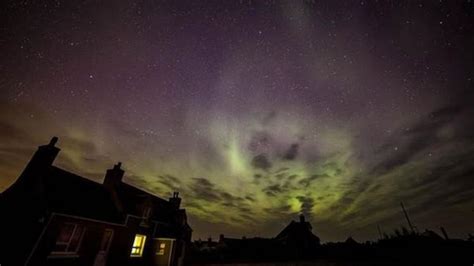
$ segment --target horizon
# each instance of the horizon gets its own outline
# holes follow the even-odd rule
[[[337,239],[325,241],[324,239],[320,239],[322,244],[343,242],[349,238],[355,238],[356,242],[363,243],[368,241],[373,242],[383,239],[380,235],[381,234],[389,236],[396,230],[405,229],[409,228],[410,224],[407,222],[406,218],[403,213],[403,208],[400,213],[403,218],[398,225],[392,228],[388,228],[388,230],[377,231],[377,236],[371,239],[360,239],[356,238],[352,235],[348,235],[343,239]],[[240,235],[231,234],[230,238],[241,239],[245,238],[249,239],[256,238],[272,239],[288,225],[292,222],[298,222],[298,219],[290,218],[283,227],[273,234],[267,235]],[[210,239],[213,241],[218,241],[221,235],[227,238],[229,237],[230,236],[221,233],[214,235],[209,235],[205,238],[193,236],[192,241],[206,241]],[[126,174],[123,182],[146,192],[154,195],[166,200],[167,195],[161,195],[157,194],[150,190],[145,187],[141,187],[133,183],[127,182]],[[417,225],[413,225],[415,229],[415,232],[423,232],[423,230],[433,230],[437,235],[439,230],[441,230],[441,226],[438,228],[420,228],[419,229]],[[87,176],[80,176],[91,181],[95,182],[99,184],[103,184],[103,178],[98,180],[94,179]],[[469,236],[469,232],[464,232],[464,236],[461,232],[461,235],[455,235],[454,239],[458,238],[461,239],[465,239]],[[305,215],[303,213],[299,213],[297,216]],[[312,220],[305,220],[311,224]],[[122,167],[124,162],[119,162]],[[62,169],[69,172],[71,172],[67,169]],[[170,196],[175,192],[170,192]],[[280,222],[284,224],[285,220]],[[185,203],[183,208],[186,209]],[[4,190],[1,190],[0,193],[1,194]],[[314,230],[313,233],[318,234]],[[105,169],[104,171],[104,178],[105,176]],[[380,227],[380,224],[376,225]],[[20,176],[21,171],[18,175]],[[12,184],[16,181],[15,179]],[[57,166],[61,168],[58,164]],[[113,167],[108,167],[111,169]],[[5,189],[9,187],[8,185]]]
[[[0,94],[0,193],[15,181],[38,146],[46,143],[51,136],[59,136],[61,151],[54,165],[100,183],[109,167],[121,160],[125,171],[125,182],[165,198],[174,191],[179,191],[193,231],[193,239],[224,236],[272,237],[303,213],[323,243],[342,241],[351,236],[359,242],[378,239],[377,224],[387,233],[407,223],[398,204],[404,203],[412,221],[420,230],[446,228],[450,236],[465,239],[472,230],[474,215],[474,114],[473,98],[474,59],[474,32],[473,5],[470,1],[436,2],[304,1],[239,1],[224,3],[217,1],[144,1],[104,2],[84,1],[78,4],[64,2],[19,4],[12,0],[2,3],[1,69]]]

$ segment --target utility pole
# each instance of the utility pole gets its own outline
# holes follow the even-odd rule
[[[400,202],[402,210],[403,210],[404,214],[410,228],[413,233],[415,232],[414,228],[411,222],[407,213],[403,204],[403,202]]]

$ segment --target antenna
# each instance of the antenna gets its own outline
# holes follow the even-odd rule
[[[449,240],[448,234],[447,233],[444,227],[442,226],[441,225],[440,229],[445,239],[445,240]]]
[[[401,207],[403,211],[408,224],[412,232],[415,232],[414,228],[411,222],[407,213],[403,204],[403,202],[400,202]]]

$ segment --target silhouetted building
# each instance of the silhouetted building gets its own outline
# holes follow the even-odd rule
[[[119,163],[107,171],[102,185],[90,180],[56,167],[53,163],[60,150],[55,145],[58,138],[54,137],[49,144],[40,146],[16,182],[0,195],[1,224],[0,229],[0,264],[5,265],[92,265],[96,266],[109,265],[182,265],[187,245],[190,241],[192,230],[188,224],[185,210],[180,208],[181,199],[176,191],[169,200],[162,199],[140,189],[122,182],[124,171]]]
[[[207,252],[215,250],[218,246],[219,242],[215,241],[210,237],[206,240],[208,241],[202,241],[201,239],[194,241],[194,248],[200,251],[201,252]]]
[[[351,236],[342,242],[320,244],[319,238],[312,233],[311,225],[301,216],[299,222],[293,221],[287,226],[274,238],[260,238],[256,237],[230,238],[221,235],[218,242],[210,240],[206,243],[202,241],[195,241],[190,250],[190,265],[339,265],[343,266],[356,265],[470,265],[474,248],[474,236],[469,235],[469,241],[449,238],[443,238],[433,231],[427,230],[421,234],[415,231],[403,228],[376,242],[358,242]]]
[[[274,239],[282,244],[282,245],[290,247],[295,253],[302,254],[311,252],[320,245],[320,238],[312,233],[312,227],[310,223],[306,221],[304,215],[301,213],[299,222],[293,221],[282,230]]]
[[[349,236],[345,241],[344,243],[347,245],[354,246],[358,245],[359,243],[351,236]]]
[[[231,238],[220,235],[218,242],[210,240],[206,242],[204,241],[194,241],[192,248],[192,261],[195,263],[232,263],[259,262],[282,261],[306,259],[320,255],[320,239],[312,233],[312,227],[310,223],[306,221],[302,214],[299,222],[293,221],[287,226],[274,238],[249,237],[235,238]]]

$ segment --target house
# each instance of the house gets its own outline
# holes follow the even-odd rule
[[[301,213],[299,222],[292,220],[275,238],[276,241],[287,247],[288,252],[292,253],[296,256],[302,256],[313,253],[314,249],[320,246],[320,238],[312,233],[312,227],[310,223],[306,221],[304,215]]]
[[[118,265],[183,265],[186,249],[191,239],[192,229],[188,224],[185,210],[180,208],[181,199],[176,191],[172,197],[166,200],[126,183],[122,182],[124,172],[120,162],[106,172],[104,180],[101,184],[54,166],[53,163],[60,150],[55,144],[59,138],[53,137],[49,144],[40,146],[16,182],[0,194],[0,265],[91,265],[95,266]]]
[[[193,247],[194,249],[199,251],[200,252],[207,252],[216,250],[218,246],[219,242],[213,241],[214,240],[210,237],[206,240],[208,241],[204,241],[200,239],[194,241],[193,243]]]
[[[192,248],[192,261],[196,263],[208,264],[217,263],[227,263],[229,264],[251,262],[269,262],[298,260],[312,258],[321,254],[320,238],[312,233],[312,227],[310,223],[306,221],[304,216],[300,215],[300,221],[291,221],[276,237],[272,238],[251,237],[233,238],[225,237],[222,233],[217,242],[209,238],[208,242],[202,241],[194,241]]]

